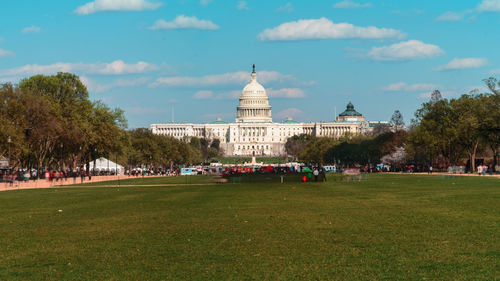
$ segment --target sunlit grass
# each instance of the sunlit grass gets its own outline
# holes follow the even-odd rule
[[[209,177],[190,177],[188,182],[210,185],[185,185],[185,177],[132,179],[113,187],[86,187],[0,192],[0,279],[51,280],[73,279],[166,280],[302,279],[373,280],[423,280],[494,280],[499,278],[500,242],[500,180],[488,178],[392,175],[375,175],[358,182],[348,182],[331,178],[325,183],[270,183],[212,185]],[[178,183],[183,185],[147,186]],[[143,185],[137,187],[121,186],[132,184]]]

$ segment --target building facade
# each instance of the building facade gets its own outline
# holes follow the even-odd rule
[[[285,145],[287,139],[296,135],[304,134],[321,137],[332,137],[337,138],[347,134],[365,134],[369,132],[372,124],[387,124],[383,121],[373,122],[365,121],[363,115],[354,110],[354,106],[349,102],[345,111],[340,114],[335,121],[331,122],[300,123],[288,118],[281,122],[273,122],[269,100],[265,89],[257,80],[257,76],[254,65],[250,82],[245,86],[239,99],[239,104],[237,108],[237,116],[234,123],[226,123],[219,119],[212,123],[204,124],[180,123],[151,124],[152,133],[170,136],[182,140],[187,140],[192,137],[203,138],[211,140],[218,139],[226,156],[286,156]]]

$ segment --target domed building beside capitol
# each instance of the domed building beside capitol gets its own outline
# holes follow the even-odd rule
[[[385,121],[366,121],[362,114],[356,111],[350,101],[346,110],[338,115],[334,122],[323,122],[305,123],[297,122],[289,118],[281,122],[273,122],[269,100],[265,89],[257,80],[257,75],[254,64],[249,84],[245,86],[239,99],[239,104],[237,108],[237,116],[234,123],[227,123],[218,118],[214,123],[202,124],[180,123],[151,124],[151,129],[153,133],[186,140],[192,137],[205,138],[212,141],[218,139],[225,156],[286,156],[285,144],[290,137],[303,134],[320,137],[331,137],[338,138],[346,134],[368,134],[376,124],[389,124]]]

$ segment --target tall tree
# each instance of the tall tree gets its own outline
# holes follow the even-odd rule
[[[292,156],[295,160],[297,160],[299,155],[306,146],[308,141],[312,138],[311,136],[304,134],[300,134],[302,135],[295,135],[292,137],[288,138],[286,143],[285,144],[285,149],[288,155]]]
[[[337,140],[332,138],[322,137],[311,137],[306,143],[305,147],[299,154],[299,160],[307,162],[312,162],[318,164],[319,166],[323,166],[325,159],[326,152],[340,142]]]
[[[399,110],[395,110],[391,118],[391,120],[390,122],[394,127],[396,131],[399,131],[403,129],[405,124],[403,118],[403,116]]]
[[[434,90],[431,94],[430,102],[433,103],[435,103],[441,100],[442,100],[442,96],[439,90]]]
[[[499,80],[493,77],[489,77],[491,78],[484,79],[483,81],[487,86],[493,94],[500,95],[500,81],[497,81]]]
[[[480,98],[481,99],[481,103],[484,107],[485,114],[479,121],[479,129],[482,137],[487,144],[490,148],[493,154],[493,167],[495,170],[498,163],[499,152],[500,150],[500,90],[497,90],[496,85],[498,84],[497,80],[493,78],[490,78],[485,80],[488,86],[492,93],[482,95]]]

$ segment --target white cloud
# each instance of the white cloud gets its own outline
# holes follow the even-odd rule
[[[454,58],[453,60],[448,63],[448,64],[437,67],[435,70],[439,71],[446,70],[455,70],[464,69],[475,68],[479,68],[486,65],[488,62],[488,60],[484,58],[464,58],[460,59],[458,58]]]
[[[99,12],[112,11],[133,11],[154,10],[160,7],[163,4],[158,2],[154,3],[146,0],[94,0],[96,1],[89,2],[77,8],[74,13],[81,15],[86,15],[95,13]]]
[[[367,55],[370,59],[378,61],[398,61],[430,58],[442,55],[445,53],[439,46],[430,44],[426,44],[420,41],[416,40],[409,40],[388,46],[380,47],[375,47],[370,50]]]
[[[500,0],[484,0],[478,5],[477,10],[481,12],[500,12]]]
[[[158,115],[160,114],[164,116],[166,115],[168,111],[167,109],[163,107],[159,108],[155,107],[148,107],[136,106],[134,107],[130,107],[124,108],[124,110],[126,114],[137,115],[145,115],[143,114],[150,115],[154,115],[152,114]]]
[[[349,0],[346,0],[333,4],[334,9],[335,8],[363,8],[370,7],[373,5],[370,3],[362,3],[364,4],[354,2]]]
[[[297,117],[303,115],[303,111],[299,109],[295,108],[288,108],[274,114],[274,117],[280,119],[284,119],[288,117],[296,118]]]
[[[490,90],[487,86],[483,85],[478,85],[480,86],[472,86],[468,87],[467,92],[473,92],[486,93],[490,92]]]
[[[208,20],[200,20],[194,16],[190,17],[183,15],[178,15],[174,20],[170,22],[160,19],[155,22],[153,26],[149,28],[154,30],[169,29],[196,29],[211,30],[215,30],[219,28],[219,26]]]
[[[36,26],[30,26],[28,27],[24,27],[26,28],[22,29],[22,33],[24,34],[29,33],[36,33],[40,32],[41,28]]]
[[[457,95],[457,92],[451,91],[442,91],[440,92],[442,97],[445,98]],[[433,91],[429,92],[420,93],[419,98],[424,99],[430,99]]]
[[[63,63],[61,62],[48,65],[43,65],[33,64],[4,70],[0,70],[0,75],[11,76],[19,75],[54,74],[58,72],[71,72],[92,74],[111,75],[133,74],[149,72],[158,70],[159,68],[155,65],[140,61],[134,64],[128,64],[121,60],[117,60],[110,63],[96,63],[92,64],[80,63]]]
[[[207,120],[217,120],[218,118],[225,119],[232,119],[236,118],[236,116],[235,112],[230,112],[232,113],[227,112],[225,113],[220,112],[216,113],[211,113],[205,114],[199,117],[205,122]]]
[[[20,81],[21,79],[21,77],[0,77],[0,83],[6,83],[10,82],[10,83],[14,84]]]
[[[272,98],[302,98],[307,97],[305,93],[302,89],[296,88],[290,88],[274,89],[270,88],[266,89],[267,95]],[[234,99],[238,98],[241,94],[241,90],[236,90],[225,92],[215,94],[212,90],[200,90],[195,93],[193,97],[196,99]]]
[[[200,4],[203,6],[206,6],[212,2],[212,0],[200,0]]]
[[[274,89],[270,88],[266,90],[268,96],[274,98],[305,98],[306,96],[305,92],[301,89],[297,88],[290,88]]]
[[[241,90],[232,90],[234,91],[224,92],[219,94],[214,98],[219,99],[234,99],[238,98],[241,94]]]
[[[5,50],[4,49],[0,49],[0,58],[3,57],[12,56],[15,54],[11,51]]]
[[[241,94],[241,90],[234,90],[226,92],[223,92],[215,94],[213,91],[209,90],[200,90],[195,93],[193,97],[196,99],[215,99],[219,100],[224,99],[234,99],[238,98]]]
[[[196,92],[193,97],[196,99],[208,99],[213,98],[213,92],[208,90],[201,90],[197,92]]]
[[[439,88],[439,85],[427,83],[422,83],[412,84],[410,85],[404,82],[400,82],[398,83],[394,83],[382,88],[385,91],[403,91],[407,92],[416,91],[428,91],[433,90]]]
[[[259,34],[258,37],[261,41],[286,41],[303,40],[326,39],[347,39],[351,38],[368,39],[397,38],[403,38],[404,34],[399,30],[384,28],[378,28],[373,26],[365,27],[360,27],[347,23],[335,23],[324,17],[319,19],[313,19],[293,21],[284,23],[274,28],[266,29]]]
[[[285,5],[281,6],[277,9],[277,11],[282,12],[291,12],[293,11],[293,7],[291,2],[287,2]]]
[[[146,77],[142,77],[131,79],[118,79],[110,83],[106,84],[100,84],[86,76],[80,76],[80,81],[88,88],[89,92],[96,93],[100,93],[108,91],[115,88],[131,87],[135,87],[147,84],[151,78]]]
[[[241,85],[249,82],[250,76],[248,72],[242,71],[234,72],[221,74],[209,75],[199,77],[185,76],[163,77],[159,78],[149,86],[156,87],[160,86],[181,87],[204,87],[209,86],[232,85]],[[258,81],[265,84],[271,82],[293,81],[296,80],[293,76],[284,74],[274,71],[258,71]]]
[[[464,19],[464,14],[455,12],[447,11],[436,19],[438,21],[459,21]]]
[[[247,2],[245,1],[240,1],[237,6],[237,9],[240,10],[249,10],[248,5],[247,7]]]

